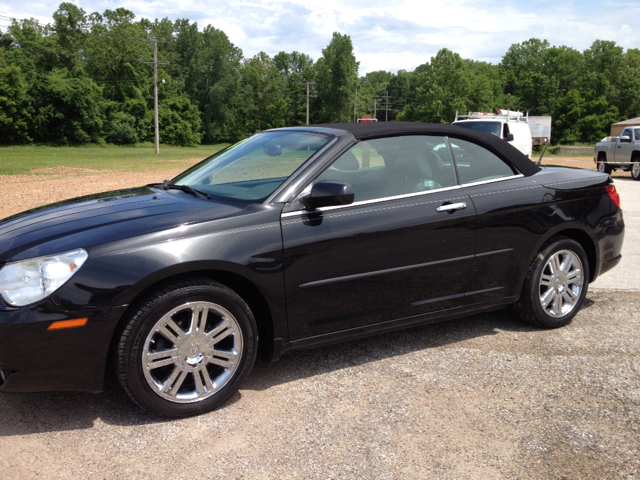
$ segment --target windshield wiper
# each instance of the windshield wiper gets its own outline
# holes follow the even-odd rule
[[[210,195],[204,192],[195,189],[187,185],[182,185],[172,184],[169,180],[165,180],[161,183],[157,184],[151,184],[154,185],[159,185],[163,190],[175,189],[180,190],[184,192],[192,195],[199,198],[203,198],[210,199]]]

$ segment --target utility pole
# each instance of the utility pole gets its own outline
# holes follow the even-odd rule
[[[378,119],[377,118],[377,99],[374,98],[374,118]]]
[[[311,84],[315,84],[315,82],[300,82],[298,83],[305,84],[306,84],[306,95],[297,95],[300,96],[305,96],[306,98],[306,125],[309,125],[309,108],[310,98],[313,97],[317,97],[317,95],[310,95],[310,86]]]
[[[357,122],[357,88],[355,91],[354,108],[354,122]]]
[[[144,41],[144,43],[153,44],[154,50],[154,58],[153,62],[140,62],[146,64],[154,64],[154,113],[155,135],[155,153],[159,155],[159,131],[158,108],[158,86],[157,69],[158,65],[168,65],[170,62],[158,62],[157,53],[157,44],[166,42],[163,40],[159,40],[155,37],[148,41]]]
[[[385,122],[388,121],[388,110],[389,102],[388,89],[386,92],[386,103],[385,118]]]

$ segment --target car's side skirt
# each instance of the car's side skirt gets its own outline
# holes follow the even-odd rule
[[[278,348],[274,348],[274,357],[271,361],[276,361],[280,353],[293,350],[311,348],[362,338],[369,336],[421,325],[446,321],[502,307],[518,300],[517,295],[493,300],[476,303],[460,307],[451,308],[414,316],[407,317],[379,323],[301,339],[293,341],[283,345],[281,339],[273,339],[279,342]]]

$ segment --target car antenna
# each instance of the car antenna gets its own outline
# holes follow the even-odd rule
[[[539,159],[536,163],[536,165],[540,165],[541,163],[541,161],[545,153],[548,146],[548,142],[546,145],[545,143],[545,147]]]

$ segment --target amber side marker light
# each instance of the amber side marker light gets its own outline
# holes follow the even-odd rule
[[[77,319],[67,320],[58,321],[51,323],[47,329],[48,330],[54,330],[65,329],[69,328],[82,327],[87,324],[88,318],[81,318]]]

